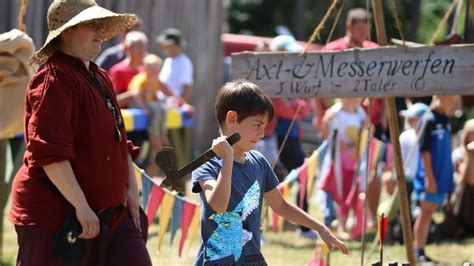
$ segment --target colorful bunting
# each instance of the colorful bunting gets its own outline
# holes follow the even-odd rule
[[[301,208],[303,208],[304,199],[306,195],[307,187],[307,178],[308,180],[307,173],[308,163],[305,163],[299,170],[300,172],[298,176],[298,178],[300,186],[299,197],[298,202],[298,206]]]
[[[142,191],[142,170],[136,166],[135,165],[134,170],[137,183],[137,186],[139,193]]]
[[[181,221],[181,238],[179,244],[179,248],[178,253],[180,258],[181,257],[184,244],[186,238],[188,233],[188,230],[195,214],[196,208],[197,205],[189,202],[185,201],[183,207],[183,211]]]
[[[184,200],[180,197],[177,196],[172,210],[172,218],[171,227],[170,246],[171,246],[177,231],[180,227],[181,223],[183,210]]]
[[[163,240],[165,234],[167,230],[170,218],[175,200],[175,195],[174,195],[170,193],[165,193],[162,204],[160,213],[159,234],[158,246],[158,250],[160,250],[161,244]]]
[[[307,185],[307,190],[308,196],[309,198],[312,194],[314,189],[314,182],[316,175],[316,170],[318,166],[318,157],[319,155],[317,150],[313,152],[313,153],[308,160],[309,161],[307,171],[307,179],[308,177]]]
[[[187,246],[187,250],[189,250],[190,246],[196,235],[198,231],[200,223],[200,207],[198,204],[195,209],[194,215],[190,226],[189,235],[189,241]]]
[[[153,185],[151,189],[148,205],[147,211],[148,221],[149,227],[152,224],[157,211],[162,201],[165,194],[165,191],[160,187],[156,185]]]
[[[149,200],[151,191],[154,185],[153,181],[149,178],[145,178],[147,177],[143,175],[141,184],[142,189],[141,194],[142,192],[141,198],[142,196],[142,206],[144,210],[147,210]]]

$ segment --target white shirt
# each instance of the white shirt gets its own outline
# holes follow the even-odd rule
[[[415,129],[407,129],[400,134],[400,145],[403,162],[404,166],[406,166],[405,170],[405,174],[406,178],[412,180],[416,173],[418,165],[420,154],[419,148],[418,144],[416,140],[417,136]],[[413,148],[414,150],[412,157],[408,158],[409,154]],[[408,163],[405,160],[410,159]]]
[[[175,96],[182,96],[184,89],[184,85],[193,85],[193,68],[191,60],[182,52],[181,54],[175,57],[170,57],[166,58],[163,65],[159,75],[159,80],[168,86]]]

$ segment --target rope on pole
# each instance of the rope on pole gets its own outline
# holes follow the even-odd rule
[[[324,27],[328,19],[336,8],[339,2],[338,0],[333,0],[332,4],[331,5],[318,25],[313,32],[306,46],[302,52],[301,51],[301,55],[305,55],[311,44],[319,37],[320,33]]]
[[[26,13],[28,4],[28,0],[18,0],[20,1],[20,5],[18,17],[18,26],[20,31],[26,32],[26,26],[24,20]]]
[[[438,38],[442,28],[447,22],[453,11],[456,6],[458,0],[453,0],[453,1],[444,16],[434,33],[429,43],[429,45],[433,45],[434,43]]]

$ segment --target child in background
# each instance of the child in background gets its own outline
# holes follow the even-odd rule
[[[400,115],[405,118],[408,128],[400,134],[399,141],[400,139],[400,146],[402,155],[403,163],[405,167],[405,177],[407,184],[407,194],[409,203],[409,207],[411,207],[411,195],[413,191],[413,180],[417,171],[420,155],[417,139],[417,127],[419,123],[419,120],[425,112],[429,110],[429,106],[426,105],[420,102],[418,102],[409,107],[407,110],[400,111]],[[409,159],[409,156],[411,151],[413,153]],[[397,181],[393,178],[394,182]]]
[[[420,122],[422,124],[424,119],[428,119],[426,127],[420,140],[420,156],[418,170],[414,180],[415,200],[420,203],[421,212],[417,217],[414,226],[414,244],[417,261],[422,262],[434,262],[431,258],[426,255],[424,249],[427,240],[429,228],[434,211],[443,204],[447,194],[452,193],[454,188],[453,175],[453,168],[451,160],[451,126],[447,114],[451,113],[455,105],[457,96],[433,96],[431,111],[424,116]]]
[[[162,146],[167,144],[168,140],[166,136],[165,121],[165,111],[158,96],[160,92],[167,97],[172,96],[171,91],[158,80],[158,77],[161,67],[163,61],[157,56],[153,54],[149,54],[143,59],[144,67],[144,71],[134,76],[129,85],[129,89],[134,96],[135,107],[143,109],[149,118],[148,136],[150,143],[150,150],[148,158],[148,162],[147,173],[153,176],[157,175],[158,168],[154,162],[152,156],[155,151]]]
[[[219,124],[221,136],[213,141],[212,149],[218,155],[192,173],[192,191],[200,194],[201,204],[201,230],[202,242],[193,265],[267,265],[260,251],[260,225],[263,197],[276,213],[292,222],[303,225],[317,231],[330,248],[335,247],[347,254],[348,250],[344,243],[337,239],[328,228],[294,205],[286,201],[277,189],[278,180],[268,163],[261,153],[252,150],[257,142],[263,137],[266,124],[273,118],[273,107],[271,101],[256,85],[245,80],[236,80],[225,84],[220,90],[216,99],[215,114]],[[241,139],[231,147],[225,138],[237,132],[241,133]]]
[[[338,231],[339,237],[346,239],[358,237],[362,231],[359,223],[362,223],[362,206],[357,193],[351,193],[351,190],[356,189],[357,183],[355,172],[359,162],[359,142],[361,131],[367,121],[367,116],[361,105],[361,98],[342,98],[325,113],[321,126],[323,137],[327,139],[331,137],[336,133],[335,140],[335,150],[334,175],[323,177],[320,183],[322,190],[327,194],[325,206],[331,206],[333,200],[337,205]],[[346,224],[348,215],[351,208],[353,209],[356,217],[356,224],[353,228],[358,230],[353,232],[352,236],[346,233]],[[328,152],[322,169],[329,167],[330,153]],[[325,215],[331,213],[324,211]],[[352,194],[352,199],[347,198]]]

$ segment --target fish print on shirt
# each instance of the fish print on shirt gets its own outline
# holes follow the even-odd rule
[[[260,187],[257,181],[256,181],[246,192],[242,200],[233,211],[227,212],[223,214],[217,213],[210,216],[209,219],[213,220],[219,225],[209,238],[206,244],[206,257],[212,261],[220,259],[233,254],[235,261],[238,261],[241,255],[243,246],[252,239],[253,234],[243,228],[243,223],[250,214],[259,207],[260,191]]]

